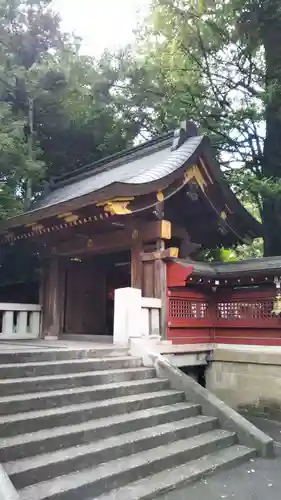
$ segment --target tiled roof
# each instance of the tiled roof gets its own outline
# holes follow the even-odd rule
[[[277,270],[280,275],[281,263],[281,255],[276,257],[270,257],[251,259],[241,261],[221,263],[222,262],[209,262],[211,263],[196,261],[189,259],[172,259],[183,267],[188,267],[192,266],[194,275],[218,278],[236,276],[241,276],[244,274],[248,275],[258,273],[265,273],[272,276]]]
[[[109,157],[107,162],[100,168],[94,165],[92,171],[86,173],[68,180],[67,182],[57,183],[54,190],[41,199],[41,201],[36,205],[36,209],[40,209],[45,208],[89,194],[106,188],[113,184],[137,185],[146,184],[162,179],[168,176],[184,165],[196,150],[203,140],[203,136],[197,136],[187,139],[185,143],[176,150],[171,151],[172,140],[165,140],[149,148],[149,142],[147,148],[140,151],[137,147],[134,155],[131,149],[129,155],[125,154],[116,160]]]

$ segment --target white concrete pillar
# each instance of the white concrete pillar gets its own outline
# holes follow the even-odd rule
[[[34,312],[31,312],[30,321],[30,334],[35,337],[39,337],[40,335],[40,330],[41,316],[40,312],[36,312],[38,311]]]
[[[14,331],[14,311],[10,310],[3,312],[2,328],[2,332],[1,333],[8,336],[13,335]]]
[[[26,311],[19,311],[17,317],[16,333],[21,337],[23,337],[28,334],[27,324],[28,316],[28,312]]]
[[[129,338],[141,337],[142,333],[142,301],[141,290],[132,288],[115,289],[114,314],[114,331],[113,340],[114,344],[125,346],[129,345]]]

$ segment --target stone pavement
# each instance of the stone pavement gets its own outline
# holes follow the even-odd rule
[[[209,476],[196,483],[187,486],[181,490],[171,492],[157,498],[160,500],[218,500],[222,499],[229,500],[280,500],[281,496],[280,492],[281,488],[281,423],[275,422],[260,418],[252,418],[253,423],[273,437],[276,441],[276,459],[254,459],[247,463],[230,470],[220,471],[213,476]]]
[[[82,350],[95,349],[102,349],[107,348],[113,345],[112,339],[109,343],[100,336],[101,340],[90,341],[78,340],[76,341],[67,339],[63,340],[47,340],[43,339],[25,340],[0,340],[0,353],[9,351],[13,352],[17,352],[39,350],[44,350],[51,349],[49,350],[68,349]]]

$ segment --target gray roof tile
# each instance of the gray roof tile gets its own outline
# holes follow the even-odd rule
[[[195,261],[191,259],[169,259],[185,267],[192,266],[194,275],[218,278],[226,277],[234,275],[239,277],[245,275],[249,276],[252,273],[265,273],[272,276],[276,271],[281,269],[281,256],[277,256],[275,257],[266,257],[253,259],[249,259],[242,261],[221,263],[223,262],[209,262]]]
[[[179,148],[172,152],[170,147],[151,152],[145,156],[129,161],[124,158],[125,163],[117,166],[90,173],[87,177],[79,180],[75,180],[70,184],[59,187],[47,195],[38,203],[36,208],[45,208],[98,191],[106,187],[115,183],[120,183],[130,185],[137,185],[144,184],[159,180],[171,174],[184,165],[195,151],[203,140],[203,136],[197,136],[189,139]]]

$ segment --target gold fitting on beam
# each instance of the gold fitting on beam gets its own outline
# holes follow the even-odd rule
[[[207,183],[204,178],[198,166],[196,165],[187,169],[187,170],[184,175],[183,185],[185,185],[191,181],[194,178],[196,182],[202,191],[205,192],[205,189],[207,185]]]
[[[59,214],[58,213],[57,218],[62,219],[67,223],[70,223],[78,221],[79,217],[79,216],[70,212],[67,213]]]
[[[199,160],[199,162],[205,173],[208,178],[209,182],[212,184],[214,183],[213,179],[210,174],[205,164],[205,163],[201,157]]]
[[[26,228],[30,228],[33,231],[38,231],[44,229],[44,225],[40,224],[37,222],[33,222],[25,225]]]
[[[72,212],[68,212],[66,213],[59,214],[58,213],[57,218],[62,219],[68,218],[67,217],[72,215]]]
[[[72,214],[68,216],[64,219],[66,223],[74,223],[78,221],[79,217],[78,215]]]
[[[172,258],[178,258],[179,254],[179,248],[175,247],[172,247],[168,249],[169,251],[169,256]]]
[[[95,207],[103,207],[104,212],[108,213],[111,215],[123,215],[130,214],[132,213],[128,206],[131,201],[134,200],[134,197],[119,197],[117,198],[113,198],[113,199],[102,202],[97,203]]]
[[[159,191],[160,192],[157,192],[156,196],[158,201],[160,202],[164,201],[164,196],[163,192]]]
[[[163,239],[167,239],[167,240],[171,239],[172,235],[172,229],[171,222],[166,220],[162,220],[161,222],[160,231],[160,238]]]

